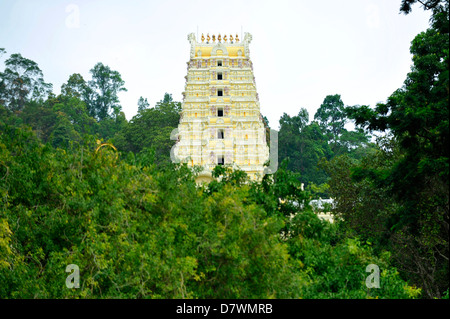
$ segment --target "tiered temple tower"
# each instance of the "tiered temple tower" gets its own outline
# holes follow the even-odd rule
[[[228,165],[243,170],[253,179],[262,179],[264,170],[263,164],[269,159],[269,149],[266,142],[265,126],[262,119],[249,48],[252,37],[249,33],[245,33],[243,42],[237,37],[216,35],[205,37],[202,33],[201,42],[197,42],[195,35],[192,33],[187,36],[191,46],[190,51],[190,59],[187,63],[187,72],[185,90],[183,97],[181,117],[177,133],[174,137],[177,141],[173,149],[172,159],[179,160],[192,166],[197,165],[203,167],[203,172],[199,176],[196,182],[211,181],[211,170],[217,165]]]

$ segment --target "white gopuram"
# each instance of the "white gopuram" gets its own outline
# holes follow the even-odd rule
[[[262,179],[264,172],[264,164],[269,158],[269,150],[266,140],[266,130],[262,119],[249,48],[252,36],[246,32],[242,42],[238,37],[215,35],[205,37],[203,33],[199,43],[192,32],[188,37],[190,44],[190,59],[187,63],[187,72],[185,90],[183,94],[182,110],[177,132],[171,137],[177,141],[171,152],[172,160],[186,163],[191,166],[200,166],[202,170],[196,182],[207,182],[211,180],[211,171],[217,165],[229,165],[236,169],[240,169],[244,171],[254,180]]]

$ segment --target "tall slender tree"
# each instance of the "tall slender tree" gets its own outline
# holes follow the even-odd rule
[[[52,85],[44,81],[43,74],[37,63],[29,59],[25,58],[20,54],[16,53],[11,55],[5,62],[6,69],[0,73],[0,104],[4,105],[11,110],[22,110],[26,103],[32,100],[45,99],[51,91]]]
[[[86,97],[90,97],[90,100],[85,101],[87,105],[90,115],[100,120],[102,120],[108,117],[114,116],[120,113],[121,107],[118,95],[119,93],[127,90],[124,86],[126,82],[123,81],[119,72],[111,70],[110,67],[98,62],[90,72],[92,75],[92,80],[88,81],[88,87]]]
[[[341,134],[345,131],[345,126],[347,119],[346,115],[344,113],[344,104],[339,94],[326,96],[323,102],[318,109],[314,117],[327,136],[333,149],[333,153],[337,151],[339,138]]]

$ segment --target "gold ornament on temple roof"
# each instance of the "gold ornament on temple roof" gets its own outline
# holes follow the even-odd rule
[[[215,35],[212,35],[212,39],[214,43],[215,41]]]
[[[236,42],[239,42],[238,34],[236,34]]]
[[[201,38],[202,42],[204,42],[205,38],[203,32]]]
[[[209,42],[210,41],[210,37],[208,32],[207,37],[207,42]]]
[[[230,36],[230,40],[232,43],[233,40],[233,36],[231,34]]]
[[[219,33],[218,37],[218,41],[221,42],[221,35]]]
[[[223,39],[225,43],[227,40],[227,35],[226,36],[225,34]]]

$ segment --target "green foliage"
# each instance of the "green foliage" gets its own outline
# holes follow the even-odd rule
[[[100,63],[96,64],[91,71],[92,80],[86,82],[80,74],[72,74],[66,84],[62,84],[60,96],[56,96],[50,92],[52,85],[44,82],[43,75],[36,62],[24,58],[19,54],[14,54],[5,61],[5,71],[0,73],[0,104],[4,106],[9,110],[14,112],[16,121],[31,126],[41,140],[57,147],[67,148],[72,141],[78,143],[87,135],[96,135],[100,140],[120,139],[119,133],[123,130],[127,123],[125,115],[121,110],[118,98],[118,93],[126,90],[122,79],[119,73]]]
[[[120,114],[121,108],[118,97],[118,93],[128,90],[124,86],[125,82],[123,81],[119,72],[111,70],[108,66],[106,66],[99,62],[89,71],[92,75],[92,80],[88,81],[86,88],[87,92],[83,94],[88,98],[85,100],[89,114],[93,117],[99,120],[102,120],[109,117],[114,117]]]
[[[346,119],[344,112],[344,105],[339,94],[334,95],[328,95],[318,109],[315,114],[314,119],[317,120],[320,126],[327,136],[329,140],[333,146],[334,152],[340,135],[342,134],[345,129]]]
[[[330,194],[334,200],[335,207],[333,213],[347,229],[355,231],[362,240],[367,240],[373,243],[379,243],[381,248],[386,244],[384,241],[390,228],[387,224],[389,213],[395,210],[395,204],[392,200],[390,194],[390,189],[382,188],[373,184],[369,181],[365,179],[358,179],[352,178],[359,169],[371,167],[390,167],[393,159],[398,155],[393,152],[391,141],[386,139],[379,139],[379,149],[361,160],[352,159],[347,155],[342,155],[334,158],[330,161],[324,161],[320,164],[327,172],[330,176],[329,184],[330,190]]]
[[[412,5],[418,2],[420,3],[425,10],[432,10],[434,14],[436,11],[441,10],[446,3],[448,4],[448,0],[421,0],[423,1],[417,0],[402,0],[400,10],[402,12],[405,14],[409,14],[412,10]]]
[[[374,110],[366,106],[348,108],[346,112],[357,124],[370,130],[387,131],[393,135],[394,152],[380,151],[394,156],[386,156],[382,162],[356,166],[353,170],[353,177],[359,181],[367,181],[372,189],[379,190],[394,203],[392,209],[388,210],[386,226],[395,257],[409,277],[422,287],[428,298],[440,297],[442,292],[448,289],[448,261],[449,255],[448,234],[449,154],[449,106],[448,102],[449,76],[449,9],[448,1],[442,5],[434,6],[430,29],[416,36],[411,45],[411,52],[413,56],[413,65],[402,87],[393,93],[385,103],[380,103]],[[379,217],[386,218],[384,210]],[[412,2],[405,1],[404,6]],[[426,2],[431,5],[431,1]]]
[[[279,219],[267,217],[263,209],[255,205],[243,205],[249,188],[236,188],[226,184],[220,191],[209,195],[197,188],[190,170],[183,166],[162,170],[155,170],[155,166],[134,166],[117,159],[116,154],[105,147],[94,151],[81,147],[69,153],[61,149],[53,150],[36,142],[29,142],[31,132],[2,126],[2,151],[1,160],[8,169],[8,175],[0,184],[7,200],[2,211],[1,257],[6,254],[6,265],[14,265],[1,271],[1,296],[16,298],[110,297],[185,298],[193,297],[212,298],[263,298],[271,296],[290,297],[295,290],[289,290],[286,284],[289,255],[277,236],[282,223]],[[75,262],[82,270],[82,286],[78,292],[64,288],[65,265]],[[12,263],[9,249],[15,251],[18,262]]]
[[[389,253],[383,253],[379,257],[375,256],[370,246],[356,239],[348,238],[341,240],[333,245],[328,244],[323,240],[311,238],[317,232],[305,232],[289,240],[289,253],[296,258],[297,264],[303,276],[301,291],[302,297],[310,299],[316,298],[321,299],[335,298],[342,299],[378,298],[383,299],[406,299],[420,297],[420,289],[406,285],[395,269],[389,264]],[[367,288],[365,282],[369,274],[365,270],[368,264],[376,264],[380,269],[380,288]],[[322,227],[320,234],[333,236],[335,225],[328,223],[321,226],[317,219],[314,224]],[[311,215],[308,220],[310,224],[315,217]]]
[[[329,160],[338,155],[347,154],[353,158],[361,158],[367,155],[373,146],[369,141],[369,137],[364,130],[360,129],[353,131],[348,131],[344,126],[349,120],[344,111],[344,105],[339,95],[329,95],[324,100],[321,106],[317,111],[314,117],[315,121],[309,122],[309,116],[306,109],[301,109],[298,115],[291,117],[285,113],[280,119],[279,144],[278,154],[280,163],[285,159],[289,159],[288,168],[292,171],[300,173],[300,177],[306,188],[318,190],[312,194],[315,198],[322,197],[329,197],[328,188],[326,187],[329,176],[318,164],[324,160]],[[321,185],[320,190],[316,187],[310,187],[313,185]]]
[[[358,128],[354,131],[348,131],[345,127],[346,124],[350,119],[346,116],[344,104],[339,94],[334,95],[328,95],[318,109],[314,117],[315,120],[317,120],[320,127],[325,135],[332,152],[333,156],[338,156],[344,154],[348,154],[354,157],[361,157],[366,152],[368,144],[370,138],[363,129]]]
[[[181,103],[173,101],[171,94],[166,93],[163,99],[156,103],[155,107],[151,108],[142,107],[129,123],[124,127],[117,139],[117,147],[121,150],[137,153],[141,152],[144,148],[153,148],[155,155],[155,161],[161,165],[167,165],[170,161],[170,151],[175,142],[171,138],[171,133],[179,125],[181,107]]]
[[[288,168],[293,171],[300,173],[303,182],[308,185],[311,182],[320,184],[326,181],[326,177],[323,172],[317,170],[317,162],[323,157],[329,158],[332,155],[326,139],[317,123],[313,122],[308,125],[309,117],[306,109],[302,109],[297,116],[291,117],[285,113],[280,119],[280,127],[278,145],[279,162],[281,163],[284,159],[289,159]]]
[[[86,82],[82,76],[76,73],[71,75],[66,83],[61,86],[61,94],[58,98],[62,100],[66,106],[71,101],[77,105],[76,112],[72,106],[64,109],[65,113],[72,115],[72,124],[76,117],[77,123],[89,121],[88,125],[83,125],[83,131],[90,127],[89,134],[98,134],[99,137],[105,140],[114,139],[120,140],[121,138],[119,133],[124,129],[127,123],[125,115],[121,110],[121,106],[119,102],[118,94],[123,91],[128,91],[124,86],[125,82],[123,81],[119,72],[111,70],[110,67],[106,66],[101,63],[97,63],[90,71],[92,78],[90,81]],[[80,127],[75,131],[80,132]],[[91,123],[94,121],[98,123]]]
[[[61,94],[64,96],[71,97],[75,97],[79,99],[83,99],[83,101],[87,101],[89,98],[88,93],[89,93],[87,84],[84,79],[80,74],[75,73],[70,76],[66,84],[65,82],[61,87]]]
[[[141,96],[138,101],[138,112],[142,112],[145,109],[149,107],[149,104],[146,97],[145,99]]]
[[[150,148],[138,154],[120,154],[109,144],[98,145],[92,138],[66,150],[42,144],[29,128],[8,125],[4,114],[0,119],[0,193],[1,197],[0,234],[0,298],[276,298],[369,297],[361,277],[367,260],[375,260],[394,273],[388,274],[378,297],[412,297],[399,288],[406,286],[386,264],[388,258],[377,259],[368,249],[361,249],[363,257],[355,260],[344,239],[339,239],[329,224],[318,219],[307,204],[308,194],[302,191],[297,176],[288,171],[284,163],[274,176],[266,176],[261,183],[250,183],[243,172],[231,170],[227,167],[217,166],[215,172],[221,179],[206,186],[196,186],[194,173],[185,165],[172,165],[161,168],[154,164],[154,153]],[[65,288],[67,264],[77,264],[81,270],[80,289]],[[331,285],[342,288],[339,294],[326,294],[321,290]],[[324,252],[328,254],[323,264],[318,262]],[[348,261],[352,263],[343,269],[339,265]]]

